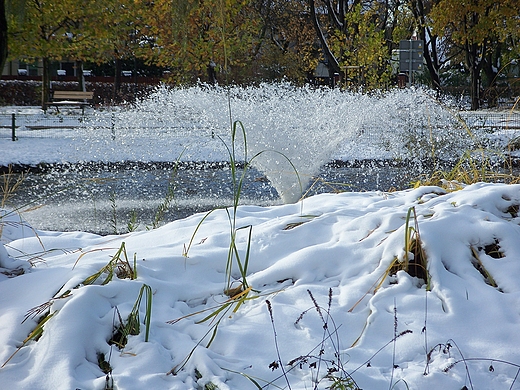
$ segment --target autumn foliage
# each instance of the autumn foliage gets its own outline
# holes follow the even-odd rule
[[[114,64],[117,83],[121,62],[131,60],[160,67],[166,71],[170,82],[182,84],[204,81],[224,83],[246,83],[285,78],[297,83],[307,81],[320,61],[326,65],[331,76],[336,74],[356,88],[375,89],[383,88],[395,81],[397,48],[401,39],[410,39],[415,32],[425,43],[425,66],[428,71],[424,80],[440,90],[449,78],[442,75],[458,70],[469,85],[474,103],[473,108],[477,108],[482,98],[482,91],[490,90],[501,76],[513,69],[520,53],[520,10],[517,0],[494,1],[490,0],[388,0],[102,0],[0,0],[6,4],[10,59],[44,60],[44,80],[48,80],[47,68],[50,61],[67,59],[81,63]]]

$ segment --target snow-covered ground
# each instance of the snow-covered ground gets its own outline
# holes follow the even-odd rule
[[[480,182],[450,194],[437,187],[422,187],[407,191],[321,194],[296,203],[270,207],[240,206],[235,210],[217,210],[205,217],[200,213],[155,229],[122,235],[102,236],[81,232],[55,232],[35,230],[16,213],[3,213],[0,255],[0,387],[7,389],[289,389],[359,388],[364,389],[520,389],[520,238],[520,185],[486,184]],[[137,312],[140,329],[122,338],[120,329]],[[65,146],[54,142],[54,151]],[[426,265],[426,272],[415,262]]]
[[[520,229],[519,225],[520,185],[477,184],[448,195],[434,186],[399,192],[322,194],[300,203],[273,207],[241,206],[236,213],[236,248],[247,279],[242,279],[236,260],[232,260],[231,288],[247,282],[247,294],[231,300],[225,296],[227,261],[231,237],[229,215],[223,209],[213,213],[199,226],[203,215],[195,215],[151,231],[115,236],[36,231],[5,216],[3,231],[6,251],[1,256],[2,272],[0,283],[0,380],[4,389],[104,389],[107,383],[118,389],[197,389],[213,383],[220,389],[286,388],[298,389],[327,388],[341,378],[363,389],[508,389],[520,387],[517,376],[520,365],[520,283]],[[423,280],[402,270],[388,273],[392,263],[405,261],[406,227],[419,236],[429,274],[429,290]],[[138,307],[141,328],[122,348],[110,342],[121,322],[125,323],[144,285],[151,288],[151,313],[149,335],[146,342],[146,294]],[[95,281],[85,281],[112,261],[117,270],[127,260],[138,276],[134,280],[115,275],[105,284],[108,270]],[[26,340],[44,315],[48,319],[38,340]],[[107,361],[111,370],[107,377],[98,361]],[[113,260],[124,243],[124,254]],[[407,219],[411,206],[416,211]]]

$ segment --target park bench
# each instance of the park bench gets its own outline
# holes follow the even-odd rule
[[[59,113],[59,107],[67,106],[74,107],[78,107],[82,109],[82,113],[84,114],[84,107],[90,105],[89,101],[93,100],[93,92],[77,91],[54,91],[52,95],[51,101],[47,102],[47,105],[55,107]]]

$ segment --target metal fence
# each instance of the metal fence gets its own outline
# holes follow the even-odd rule
[[[9,137],[14,141],[16,141],[17,137],[16,136],[16,128],[17,130],[16,121],[16,116],[14,113],[10,115],[0,115],[0,134],[2,138],[6,138]]]
[[[86,135],[90,138],[93,136],[101,138],[110,137],[114,138],[122,135],[137,134],[141,137],[169,137],[182,136],[196,129],[199,136],[210,135],[216,130],[184,118],[166,118],[148,113],[139,113],[100,111],[88,111],[83,115],[72,112],[40,112],[22,113],[0,114],[0,138],[16,140],[23,138],[80,138]],[[507,132],[511,138],[520,134],[520,111],[480,111],[474,112],[464,111],[458,113],[462,124],[473,130],[485,131],[489,133],[500,131]],[[386,123],[371,123],[366,124],[365,130],[376,139],[390,130]]]
[[[461,118],[467,126],[471,129],[485,128],[491,130],[520,130],[520,111],[464,111],[459,113]]]
[[[0,138],[10,138],[14,141],[20,138],[67,138],[76,137],[80,131],[84,131],[92,126],[92,119],[85,115],[61,115],[39,114],[14,113],[10,114],[0,114]]]
[[[182,136],[196,129],[199,136],[210,135],[215,131],[206,126],[185,120],[166,120],[162,117],[148,113],[99,111],[88,111],[84,115],[70,112],[24,113],[0,114],[0,138],[14,140],[25,138],[79,138],[86,137],[90,138],[125,137],[137,136],[141,138],[152,137],[175,137]]]

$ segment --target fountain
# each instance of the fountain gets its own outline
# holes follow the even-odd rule
[[[166,121],[186,123],[191,120],[190,125],[196,132],[217,135],[229,143],[230,128],[233,121],[240,121],[246,132],[249,159],[258,154],[251,163],[268,178],[284,203],[296,202],[323,165],[332,160],[424,158],[433,153],[439,158],[452,157],[455,150],[465,143],[457,133],[464,134],[455,116],[420,89],[395,90],[387,93],[361,94],[332,89],[298,88],[285,83],[279,84],[264,84],[257,87],[211,87],[201,86],[183,89],[160,89],[149,98],[139,103],[133,112],[142,119],[142,112],[150,112]],[[244,141],[239,140],[236,146],[241,147]]]

